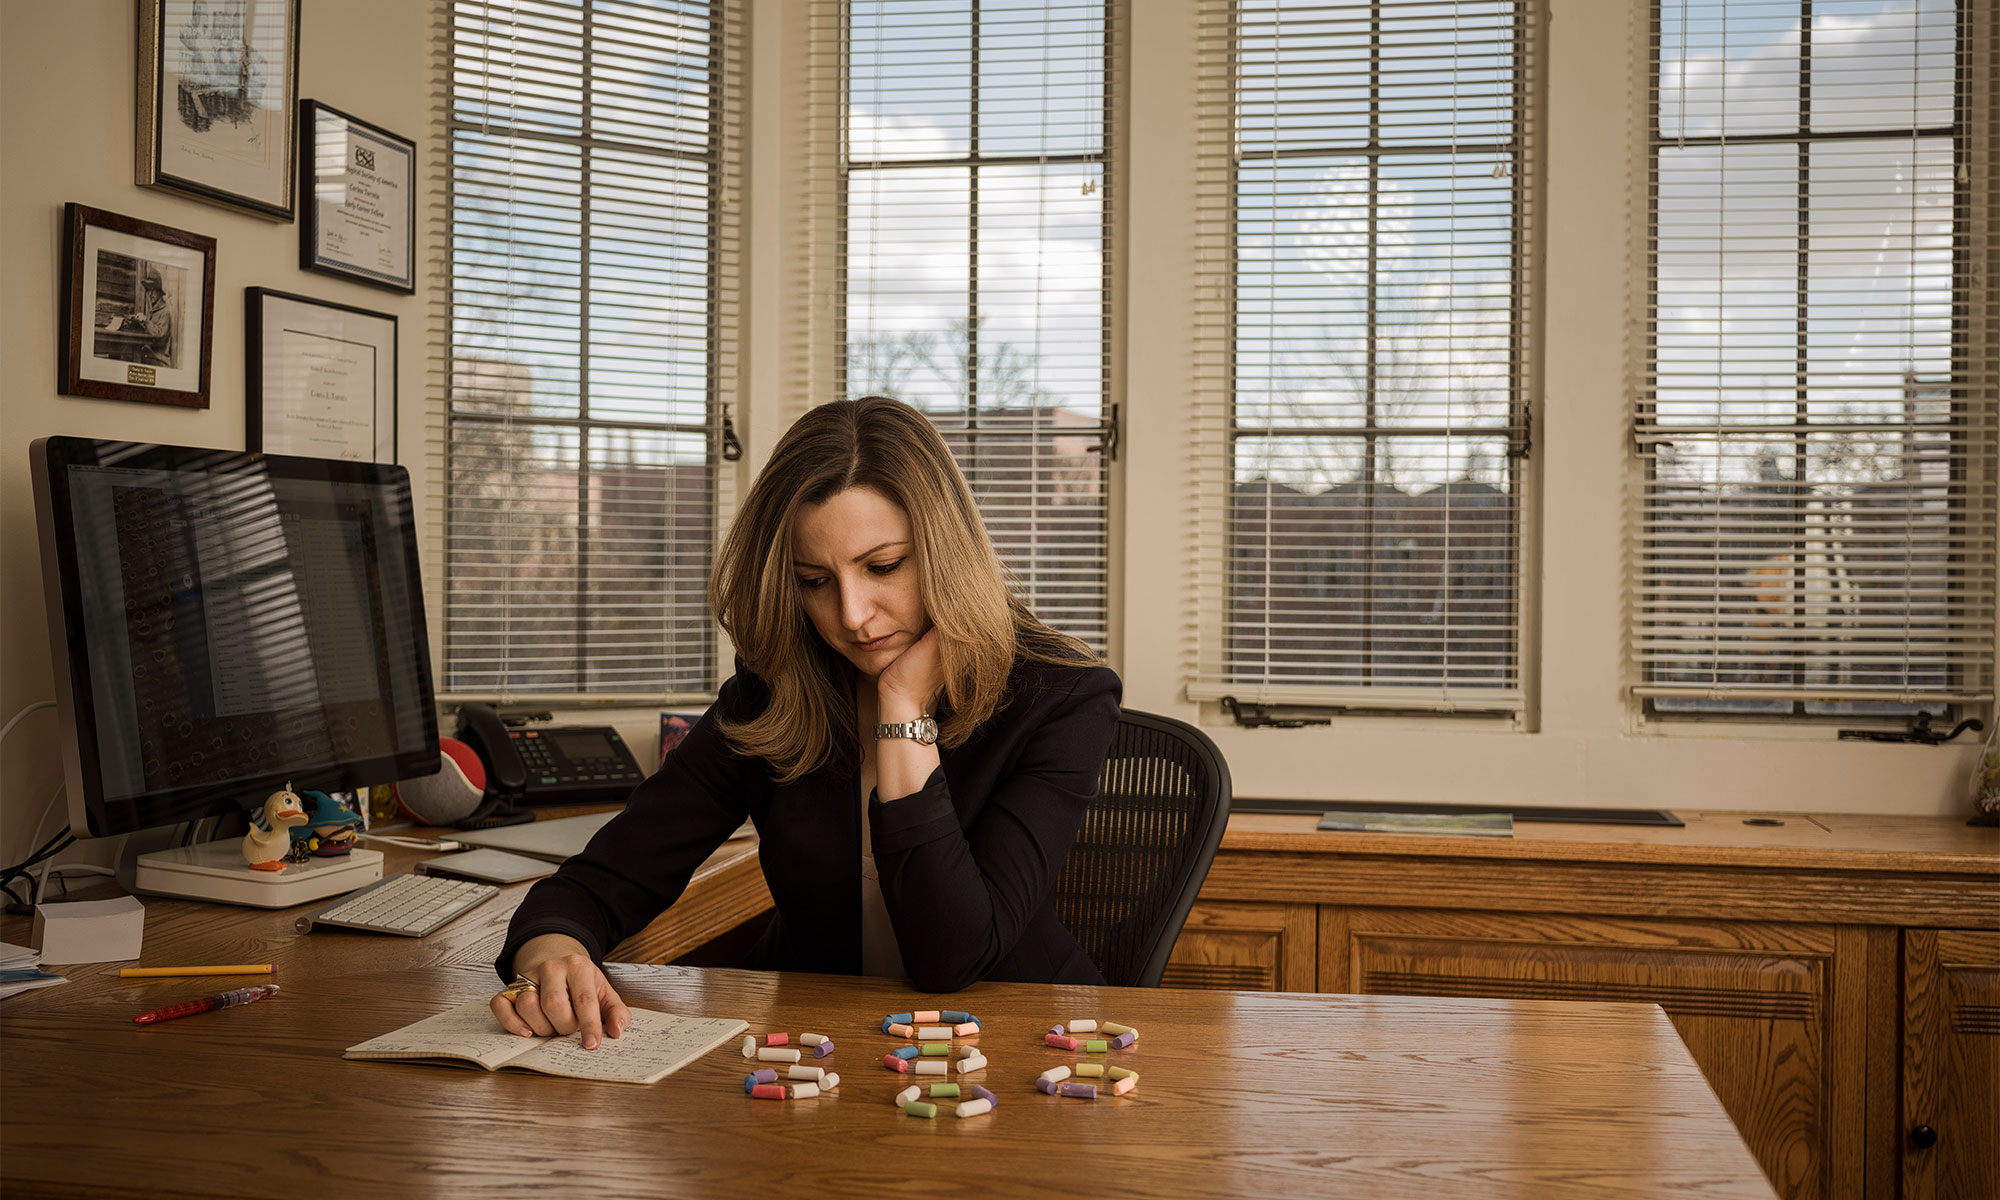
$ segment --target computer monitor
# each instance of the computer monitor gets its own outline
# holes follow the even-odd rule
[[[347,790],[435,772],[439,766],[438,735],[408,474],[397,466],[67,437],[35,440],[32,464],[71,828],[78,838],[124,834],[261,808],[276,789]],[[270,907],[301,903],[362,886],[381,876],[381,854],[367,850],[287,865],[282,871],[252,870],[236,838],[137,856],[129,882],[136,890]]]

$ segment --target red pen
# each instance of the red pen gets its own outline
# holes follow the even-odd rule
[[[279,985],[271,984],[237,989],[152,1010],[135,1016],[133,1022],[143,1024],[157,1023],[228,1007],[246,1004],[271,996],[280,990]]]

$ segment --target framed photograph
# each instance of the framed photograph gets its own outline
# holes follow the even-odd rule
[[[209,406],[216,240],[76,203],[66,205],[62,279],[63,311],[60,377],[64,394],[205,408]]]
[[[139,184],[173,190],[245,211],[288,221],[294,216],[294,133],[300,0],[139,0],[136,179]]]
[[[310,99],[301,102],[300,138],[308,150],[302,157],[300,267],[323,271],[405,293],[415,292],[416,171],[414,142]]]
[[[396,402],[397,321],[392,315],[252,286],[246,290],[246,447],[253,452],[390,464],[396,461]]]

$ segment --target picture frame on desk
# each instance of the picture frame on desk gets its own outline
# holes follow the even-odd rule
[[[299,136],[309,149],[301,159],[302,218],[300,224],[300,267],[411,295],[415,292],[416,148],[413,141],[309,98],[300,103]]]
[[[293,220],[295,139],[292,117],[296,103],[300,0],[233,0],[229,3],[187,3],[182,0],[139,0],[135,181],[140,185],[173,191],[244,212],[283,221]]]
[[[210,400],[216,239],[73,202],[65,205],[59,377],[64,395],[208,408]]]
[[[246,354],[246,449],[266,453],[363,462],[392,463],[397,459],[397,317],[343,304],[253,286],[245,292]]]

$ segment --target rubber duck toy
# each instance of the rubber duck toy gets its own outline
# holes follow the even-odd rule
[[[299,795],[286,789],[272,793],[267,799],[260,814],[253,814],[251,827],[244,837],[241,848],[246,860],[252,870],[284,871],[291,843],[290,828],[306,823],[308,817]]]

